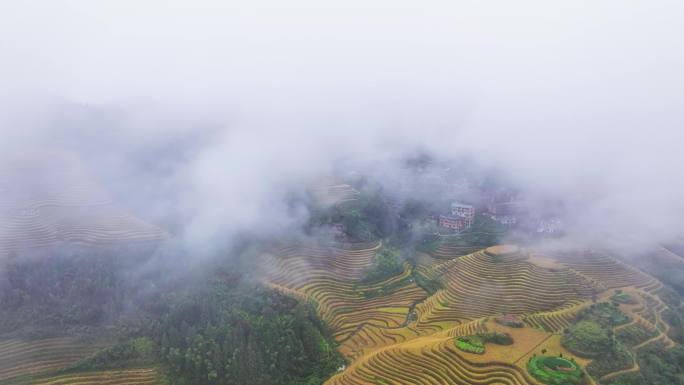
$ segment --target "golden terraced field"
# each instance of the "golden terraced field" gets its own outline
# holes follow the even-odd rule
[[[75,373],[60,373],[61,370],[70,366],[108,345],[107,341],[82,340],[68,337],[29,339],[8,338],[0,340],[0,385],[71,385],[75,384],[84,385],[133,385],[154,384],[158,382],[157,370],[153,368],[146,368]]]
[[[473,250],[457,247],[443,247],[428,255],[421,255],[413,267],[406,263],[404,272],[381,283],[368,285],[361,282],[364,270],[371,266],[373,256],[381,244],[351,247],[310,245],[282,247],[263,257],[269,267],[266,283],[287,294],[316,303],[319,314],[330,328],[342,353],[351,363],[328,381],[328,385],[384,384],[538,384],[527,372],[525,366],[529,357],[543,349],[550,353],[573,357],[559,344],[562,331],[568,327],[579,310],[597,300],[606,300],[617,287],[630,293],[638,300],[637,304],[619,306],[641,326],[657,332],[655,337],[633,348],[638,349],[656,341],[674,344],[666,335],[667,327],[661,316],[666,307],[656,294],[662,285],[659,281],[613,257],[596,253],[558,257],[532,254],[522,250],[492,248]],[[481,355],[462,351],[455,347],[453,338],[486,331],[510,333],[515,343],[509,346],[487,345],[486,353]],[[443,287],[431,295],[411,279],[411,269],[425,277],[441,281]],[[524,322],[524,328],[511,328],[494,322],[494,318],[504,314],[515,315]],[[577,358],[578,363],[585,365],[591,361]],[[378,291],[383,286],[391,290]]]

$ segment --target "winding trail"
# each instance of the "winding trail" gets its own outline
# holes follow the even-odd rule
[[[640,368],[633,353],[632,355],[633,365],[631,368],[624,369],[610,373],[607,374],[601,377],[600,377],[599,381],[606,381],[621,375],[635,372],[639,372]]]
[[[615,332],[637,323],[649,325],[659,333],[657,335],[630,348],[632,361],[633,363],[631,367],[606,374],[598,379],[600,382],[607,381],[619,376],[640,371],[640,367],[637,361],[636,355],[638,350],[656,341],[662,340],[667,348],[673,347],[676,344],[669,338],[668,333],[670,326],[662,320],[662,312],[669,307],[656,295],[654,295],[644,290],[639,290],[640,294],[649,298],[657,302],[660,309],[655,311],[656,317],[655,322],[651,322],[643,317],[635,311],[638,307],[633,307],[628,310],[629,315],[632,317],[632,321],[621,325],[616,326],[613,330]],[[643,304],[644,308],[648,308],[648,304]],[[662,324],[662,330],[658,327]]]

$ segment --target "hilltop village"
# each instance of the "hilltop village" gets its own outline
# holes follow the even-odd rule
[[[406,215],[405,207],[413,207],[410,226],[420,225],[429,228],[432,233],[439,235],[459,234],[470,231],[482,233],[513,234],[517,237],[531,238],[562,237],[566,231],[565,204],[559,200],[532,201],[519,189],[506,186],[504,182],[493,179],[485,180],[480,176],[460,176],[452,172],[450,167],[432,167],[427,169],[413,169],[381,185],[370,184],[365,180],[360,181],[354,178],[343,179],[317,190],[316,197],[335,197],[338,204],[371,197],[379,210],[387,210],[389,217],[398,218]],[[353,231],[349,231],[343,217],[339,217],[330,224],[336,237],[341,240],[347,235],[352,235]]]

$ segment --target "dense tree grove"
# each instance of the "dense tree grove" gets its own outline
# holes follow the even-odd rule
[[[562,345],[577,356],[594,359],[587,367],[587,371],[596,379],[608,373],[631,367],[633,363],[632,355],[625,346],[614,338],[613,328],[631,321],[615,304],[606,302],[593,304],[579,312],[576,318],[576,323],[566,331],[561,341]]]
[[[402,261],[399,256],[399,250],[386,246],[384,246],[374,255],[372,264],[370,268],[366,273],[364,280],[366,282],[378,282],[399,274],[403,271]]]
[[[135,264],[139,263],[149,256],[151,249],[143,247],[129,247],[116,250],[83,248],[57,248],[41,256],[22,255],[4,264],[4,271],[0,276],[0,333],[21,330],[27,332],[50,329],[59,330],[96,326],[120,316],[131,306],[131,302],[142,297],[136,293],[145,292],[150,282],[146,280],[136,280],[132,272],[136,270]]]
[[[618,377],[606,383],[606,385],[684,385],[684,348],[678,346],[672,349],[668,349],[661,346],[655,345],[643,349],[637,354],[637,359],[640,369],[639,373],[634,373]]]
[[[344,234],[347,240],[354,242],[365,242],[385,238],[392,234],[396,226],[396,217],[392,215],[388,202],[380,190],[363,191],[355,201],[346,202],[328,207],[317,207],[313,206],[309,208],[312,215],[307,227],[309,231],[322,225],[341,224],[344,229]]]
[[[75,364],[64,371],[94,370],[160,364],[170,384],[258,384],[268,385],[321,384],[344,363],[312,307],[261,286],[245,283],[237,258],[206,263],[196,271],[187,271],[181,276],[171,277],[178,267],[166,269],[164,262],[156,261],[154,272],[140,267],[151,258],[150,249],[96,250],[74,249],[55,251],[50,258],[28,258],[7,263],[0,284],[0,332],[29,337],[65,335],[114,339],[114,344]],[[233,272],[221,266],[229,262]]]
[[[310,306],[305,306],[290,298],[264,288],[236,289],[218,281],[201,291],[170,302],[170,308],[155,326],[155,334],[160,347],[162,360],[166,363],[171,373],[170,382],[174,384],[223,384],[227,385],[258,384],[282,385],[291,384],[320,384],[345,362],[327,338],[324,326],[319,322]]]

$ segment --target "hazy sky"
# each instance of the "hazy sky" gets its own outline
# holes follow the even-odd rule
[[[642,226],[657,233],[681,233],[684,190],[684,32],[681,21],[683,1],[338,1],[25,1],[0,2],[0,150],[81,142],[79,147],[103,154],[108,166],[125,174],[125,157],[147,150],[186,154],[171,166],[169,186],[185,185],[182,193],[197,233],[224,226],[238,228],[258,223],[266,207],[286,224],[292,215],[273,208],[281,186],[328,172],[339,158],[377,164],[418,146],[443,155],[469,155],[481,162],[502,167],[532,190],[553,193],[588,204],[575,214],[585,222],[598,225]],[[88,119],[65,117],[63,110],[93,110]],[[80,126],[67,140],[61,137],[64,127]]]

